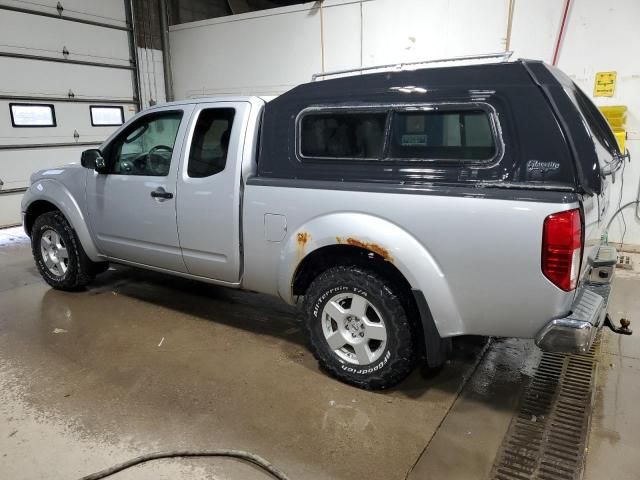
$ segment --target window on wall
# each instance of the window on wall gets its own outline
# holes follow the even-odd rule
[[[29,104],[9,103],[11,120],[13,127],[56,127],[56,120],[54,106],[51,104]]]
[[[446,110],[444,111],[406,111],[394,113],[392,121],[388,153],[388,157],[392,159],[462,160],[470,160],[479,161],[488,160],[494,157],[496,153],[496,147],[493,132],[488,114],[483,110]]]
[[[362,112],[329,112],[308,113],[303,115],[299,125],[300,145],[300,152],[301,157],[336,159],[344,158],[377,159],[381,158],[384,141],[384,132],[387,113],[366,111]]]
[[[92,126],[118,126],[124,124],[124,114],[123,107],[119,106],[90,106],[90,114]]]

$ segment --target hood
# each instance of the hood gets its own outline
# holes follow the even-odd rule
[[[71,163],[61,167],[45,169],[37,171],[32,174],[30,178],[30,184],[32,184],[36,181],[49,178],[54,179],[61,180],[74,174],[80,169],[84,168],[78,163]]]

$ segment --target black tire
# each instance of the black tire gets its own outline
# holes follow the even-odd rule
[[[397,384],[409,375],[416,363],[418,351],[414,338],[415,331],[400,296],[384,278],[375,273],[358,266],[338,266],[325,271],[313,281],[305,295],[304,304],[305,324],[312,352],[323,369],[336,378],[344,382],[361,388],[375,390],[388,388]],[[339,298],[343,295],[347,297],[354,294],[364,298],[368,304],[378,311],[386,328],[386,345],[378,344],[381,351],[380,356],[369,364],[354,364],[340,357],[351,353],[344,353],[344,349],[353,348],[347,345],[340,350],[342,354],[336,353],[328,343],[323,329],[337,328],[337,323],[327,317],[323,320],[322,315],[324,308],[332,298]]]
[[[86,255],[75,232],[62,213],[57,210],[40,215],[34,222],[31,233],[32,252],[37,267],[44,280],[55,289],[70,291],[78,290],[90,283],[94,278],[94,272],[95,264]],[[62,244],[66,250],[68,256],[66,272],[57,275],[50,270],[45,263],[41,247],[44,233],[52,231],[59,235]]]

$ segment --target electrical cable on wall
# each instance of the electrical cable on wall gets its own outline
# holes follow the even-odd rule
[[[552,65],[555,66],[557,65],[562,44],[564,40],[565,35],[568,22],[568,18],[571,6],[571,0],[565,0],[565,3],[562,16],[560,28],[557,39],[552,59]]]
[[[319,5],[320,15],[320,32],[321,54],[321,70],[324,74],[325,70],[325,61],[324,30],[324,26],[323,3],[324,0],[319,0],[320,6]]]
[[[360,67],[363,67],[363,39],[364,35],[363,18],[363,1],[361,0],[359,5],[360,9]]]
[[[154,93],[154,98],[157,104],[158,100],[158,92],[157,83],[156,68],[154,52],[153,37],[153,32],[151,20],[151,15],[148,15],[149,27],[149,32],[151,40],[151,64],[153,81]],[[153,0],[147,0],[150,2]]]
[[[609,229],[618,214],[621,214],[622,219],[624,227],[623,228],[623,232],[619,243],[620,243],[621,248],[624,243],[624,238],[626,234],[627,226],[626,221],[624,217],[623,210],[629,206],[636,204],[636,213],[640,205],[640,180],[638,186],[638,191],[636,199],[621,205],[623,192],[624,183],[625,165],[626,167],[625,158],[621,161],[623,161],[621,176],[621,185],[618,206],[617,210],[614,212],[606,226],[605,230],[608,234]]]
[[[153,38],[152,25],[150,15],[146,15],[146,20],[148,20],[148,26],[145,27],[145,33],[149,37],[145,39],[145,43],[146,65],[147,73],[149,81],[149,85],[150,105],[154,105],[157,104],[157,97],[154,92],[151,79],[151,61],[149,55],[153,55],[152,48],[153,50]],[[147,0],[146,3],[148,10],[150,10],[150,4],[151,0]],[[155,79],[154,82],[155,85]]]
[[[144,52],[145,66],[147,81],[145,88],[147,95],[147,101],[149,107],[151,104],[152,96],[151,91],[151,87],[150,72],[148,68],[148,49],[147,51],[148,43],[146,29],[146,23],[144,19],[140,22],[141,29],[141,33],[143,41],[143,47]]]
[[[323,6],[324,0],[318,0],[319,5],[320,19],[320,36],[321,58],[321,72],[324,73],[326,69],[325,68],[325,55],[324,26],[324,14],[323,12],[324,8]],[[359,0],[359,4],[360,12],[359,10],[360,18],[360,67],[363,67],[363,39],[364,35],[363,18],[363,0]]]
[[[151,74],[149,66],[149,33],[147,28],[147,24],[144,17],[141,22],[143,41],[144,39],[144,45],[145,67],[147,79],[147,84],[146,88],[148,95],[148,106],[152,106],[156,103],[153,98],[153,94],[151,84]],[[148,8],[148,0],[147,0],[146,5]]]
[[[627,227],[626,221],[624,217],[624,212],[620,208],[622,203],[622,199],[624,192],[624,183],[626,162],[623,158],[623,162],[621,174],[621,182],[619,200],[618,205],[618,209],[620,212],[621,217],[624,227],[620,242],[621,247],[622,247],[626,233]]]
[[[505,40],[505,51],[509,51],[511,44],[512,30],[514,13],[515,5],[515,0],[508,0],[508,9],[507,28]]]
[[[613,221],[618,214],[622,211],[629,206],[634,205],[640,205],[640,199],[638,199],[626,203],[619,208],[612,216],[607,226],[606,230],[608,230]]]

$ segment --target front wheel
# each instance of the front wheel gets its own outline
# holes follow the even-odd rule
[[[356,266],[348,267],[341,266],[329,269],[315,278],[305,296],[305,322],[313,353],[323,368],[339,380],[365,389],[382,389],[391,387],[405,378],[413,369],[417,355],[412,326],[402,302],[397,294],[383,278],[375,273]]]
[[[44,280],[54,288],[62,290],[77,290],[91,282],[95,275],[94,264],[86,255],[75,232],[62,213],[56,211],[44,213],[35,220],[31,234],[32,252],[37,267]]]

